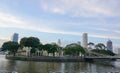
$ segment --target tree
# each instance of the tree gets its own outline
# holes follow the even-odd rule
[[[28,43],[26,43],[28,38],[26,37],[22,38],[20,41],[20,45],[22,49],[24,46],[28,46],[26,44]]]
[[[94,45],[94,43],[90,42],[89,41],[88,45]]]
[[[89,42],[88,45],[88,49],[94,49],[94,46],[95,44],[91,42]]]
[[[64,54],[68,55],[77,56],[79,55],[79,53],[85,54],[85,49],[79,45],[75,44],[69,44],[71,45],[67,45],[64,49]]]
[[[55,52],[59,52],[58,51],[59,46],[56,44],[51,44],[51,54],[52,52],[54,57],[55,56]]]
[[[26,47],[30,47],[33,48],[29,51],[32,53],[35,53],[36,52],[36,48],[38,48],[40,43],[40,40],[36,37],[30,37],[26,38],[27,37],[23,38],[20,40],[20,44],[23,48],[23,46]]]
[[[9,41],[4,43],[3,42],[2,49],[4,51],[9,51],[15,56],[17,51],[19,47],[19,44],[16,42]]]
[[[41,51],[43,50],[44,46],[45,45],[39,44],[38,46],[38,50]]]
[[[94,52],[105,55],[114,56],[115,54],[109,50],[101,49],[94,49],[90,51]]]
[[[105,49],[107,47],[102,43],[97,43],[99,44],[95,45],[95,48],[98,49]]]
[[[25,38],[27,37],[23,38],[20,40],[20,45],[24,46],[29,47],[35,48],[38,47],[39,43],[40,45],[40,40],[39,39],[35,37],[33,37]]]
[[[46,44],[45,43],[44,48],[48,53],[49,56],[49,53],[53,53],[53,56],[55,56],[55,52],[57,52],[58,45],[56,44]]]
[[[43,55],[44,45],[43,44],[39,44],[38,49],[40,52],[41,50],[40,55]]]
[[[44,50],[46,50],[49,56],[49,52],[50,54],[51,52],[50,48],[52,47],[51,44],[45,44],[44,46]]]

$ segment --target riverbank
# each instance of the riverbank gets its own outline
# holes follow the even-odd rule
[[[105,63],[101,61],[103,63],[89,62],[35,62],[27,61],[11,60],[5,59],[5,56],[4,55],[0,55],[0,73],[13,73],[11,72],[16,73],[14,72],[23,73],[119,73],[120,71],[120,61],[116,61],[111,63],[107,62],[109,63]]]
[[[71,56],[60,57],[46,56],[35,56],[31,57],[21,56],[8,56],[7,54],[6,59],[12,60],[16,60],[27,61],[33,61],[46,62],[83,62],[86,60],[82,57],[78,57],[74,56],[75,57]]]

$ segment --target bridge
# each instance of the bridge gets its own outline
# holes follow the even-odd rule
[[[96,52],[88,51],[87,50],[88,55],[87,55],[83,58],[86,60],[91,60],[100,59],[98,60],[102,59],[100,60],[104,59],[109,60],[115,59],[113,60],[120,59],[120,56],[117,55],[113,56],[102,54]]]
[[[85,59],[120,59],[120,56],[85,56]]]

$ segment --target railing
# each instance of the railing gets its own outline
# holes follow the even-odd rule
[[[104,58],[108,59],[106,58],[113,59],[111,58],[116,59],[120,59],[120,56],[87,56],[84,58],[92,58],[93,59],[98,58],[96,59],[101,58],[103,58],[106,59]]]

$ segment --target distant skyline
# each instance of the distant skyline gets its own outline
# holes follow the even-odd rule
[[[99,43],[104,43],[106,46],[106,42],[110,39],[113,43],[113,48],[120,48],[120,8],[119,10],[120,4],[120,0],[0,0],[0,46],[1,46],[3,42],[10,40],[13,33],[19,33],[19,38],[32,36],[37,37],[41,40],[42,43],[46,43],[57,42],[58,39],[61,39],[62,46],[70,43],[74,43],[78,41],[82,42],[82,34],[84,33],[88,33],[88,42],[92,42],[96,44]]]
[[[11,40],[14,42],[18,42],[19,36],[19,34],[18,33],[14,33],[12,36]]]

